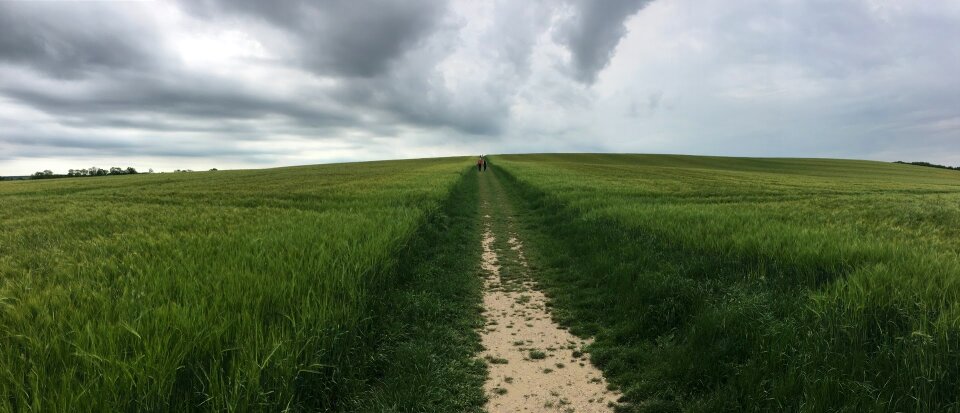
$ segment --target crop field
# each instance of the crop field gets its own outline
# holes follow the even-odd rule
[[[393,305],[384,291],[394,290],[409,268],[425,269],[402,251],[418,243],[417,235],[465,182],[466,162],[462,158],[349,164],[242,171],[228,171],[0,183],[0,411],[275,411],[356,410],[390,394],[389,389],[373,393],[368,377],[384,377],[382,342],[403,340],[388,325],[399,321],[382,315]]]
[[[622,155],[529,155],[496,157],[496,163],[530,211],[527,217],[535,250],[548,268],[543,278],[553,296],[557,317],[581,334],[596,335],[592,358],[635,406],[652,410],[946,411],[958,409],[960,367],[960,173],[865,161]]]
[[[537,391],[538,411],[563,411],[567,403],[626,411],[960,411],[960,171],[870,161],[697,157],[688,155],[491,155],[490,170],[478,172],[472,158],[445,158],[267,169],[0,182],[0,412],[91,411],[379,412],[384,411],[478,412],[528,398],[518,390]],[[550,379],[577,369],[600,396],[571,401],[535,385],[531,377],[494,377],[493,366],[506,375],[522,366]],[[513,338],[536,327],[549,331],[551,322],[575,336],[556,347]],[[486,293],[526,297],[503,305],[498,326],[484,308]],[[502,284],[514,279],[545,294],[547,304],[530,303],[533,292],[512,292]],[[502,348],[480,345],[496,331],[505,337]],[[516,322],[506,309],[526,305]]]

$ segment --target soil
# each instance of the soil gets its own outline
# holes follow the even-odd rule
[[[483,252],[481,267],[486,282],[483,300],[486,324],[481,333],[484,350],[481,356],[487,361],[489,376],[484,388],[489,398],[487,409],[491,412],[610,412],[620,396],[616,391],[608,390],[606,381],[600,371],[590,363],[589,356],[582,348],[590,342],[575,336],[553,321],[548,306],[548,299],[538,288],[523,252],[523,245],[515,233],[495,234],[494,230],[505,226],[493,224],[496,217],[484,215],[485,230],[482,241]],[[501,245],[498,253],[496,236],[507,236],[507,243]],[[502,277],[504,266],[511,268],[509,277]],[[484,201],[485,211],[490,209],[489,201]],[[512,262],[500,262],[501,258]]]

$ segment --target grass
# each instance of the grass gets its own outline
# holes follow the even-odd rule
[[[414,410],[425,406],[462,411],[480,410],[483,365],[468,359],[478,344],[472,328],[478,325],[479,282],[472,276],[480,242],[475,230],[475,178],[465,177],[464,159],[436,159],[253,170],[0,183],[0,411],[295,411]]]
[[[477,175],[467,173],[455,188],[439,213],[434,214],[402,254],[395,285],[385,291],[384,305],[374,312],[381,320],[370,327],[378,338],[376,350],[377,359],[368,375],[374,378],[370,387],[364,389],[340,410],[376,412],[431,411],[482,412],[486,399],[482,387],[487,375],[485,364],[475,357],[482,349],[477,331],[484,323],[480,315],[482,279],[476,276],[476,268],[480,259],[480,223],[477,206]],[[488,363],[507,363],[507,359],[490,357]]]
[[[960,181],[955,172],[876,162],[815,159],[762,159],[695,157],[660,155],[528,155],[492,157],[491,165],[522,208],[528,259],[540,267],[541,283],[551,295],[555,315],[576,334],[597,336],[590,357],[623,392],[630,409],[641,411],[956,411],[960,406],[960,305]]]
[[[468,159],[436,159],[255,170],[10,182],[0,183],[0,411],[483,411],[485,362],[478,358],[482,279],[479,275],[481,198],[509,218],[492,223],[499,234],[518,234],[537,279],[529,280],[506,236],[496,239],[505,291],[533,281],[547,290],[553,315],[575,334],[596,338],[585,350],[624,397],[624,411],[960,411],[960,179],[955,171],[866,161],[692,157],[665,155],[526,155],[491,157],[497,190],[484,194]],[[517,340],[532,361],[548,355]],[[586,356],[571,342],[573,358]]]
[[[486,356],[485,359],[488,363],[493,364],[508,364],[509,361],[507,359],[503,358],[490,356]]]

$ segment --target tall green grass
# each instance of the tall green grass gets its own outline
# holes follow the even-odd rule
[[[528,208],[531,256],[545,264],[544,282],[553,296],[558,316],[578,333],[596,335],[593,358],[619,386],[635,409],[643,411],[957,411],[960,403],[960,172],[874,162],[812,159],[764,159],[637,155],[531,155],[493,157],[490,162]]]
[[[382,341],[400,342],[385,335],[383,310],[393,308],[397,280],[404,271],[402,255],[462,181],[464,159],[435,159],[272,169],[0,183],[0,411],[308,411],[341,410],[364,404],[365,391],[384,374]],[[451,291],[468,300],[470,291]],[[469,346],[471,337],[461,337],[459,342]]]

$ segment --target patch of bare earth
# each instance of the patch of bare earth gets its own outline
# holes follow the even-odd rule
[[[484,297],[486,325],[481,333],[484,350],[482,356],[487,360],[489,375],[485,388],[489,398],[487,409],[492,412],[610,412],[620,394],[607,389],[607,384],[600,371],[591,364],[582,348],[588,342],[573,335],[553,322],[546,305],[547,299],[528,278],[504,280],[501,276],[501,266],[494,246],[495,238],[490,229],[488,216],[488,225],[483,238],[482,268],[486,278]],[[520,266],[526,270],[527,264],[522,251],[522,244],[512,236],[508,241],[511,249],[516,251]]]

